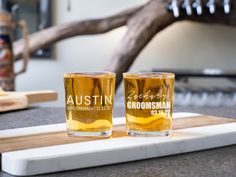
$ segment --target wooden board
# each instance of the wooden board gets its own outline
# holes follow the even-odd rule
[[[179,113],[175,115],[173,136],[169,137],[127,137],[125,133],[124,118],[115,118],[114,125],[113,137],[108,139],[100,138],[74,137],[67,137],[65,130],[65,124],[52,125],[10,130],[6,130],[0,131],[0,151],[2,154],[2,170],[15,175],[30,175],[81,168],[101,165],[128,161],[181,153],[223,146],[236,143],[236,123],[234,119],[230,119],[217,117],[194,114]],[[13,167],[9,164],[15,164]],[[48,164],[43,166],[39,164]]]
[[[22,92],[1,92],[0,97],[0,112],[22,109],[29,107],[30,104],[44,102],[53,101],[57,100],[57,94],[55,91],[47,90],[43,90],[41,91]]]
[[[105,139],[107,138],[89,137],[68,137],[65,130],[61,131],[60,129],[59,131],[42,133],[30,135],[10,137],[1,138],[1,135],[0,138],[0,153],[11,151],[13,151],[33,148],[49,146],[64,144],[83,142],[90,141]],[[232,119],[221,118],[212,116],[205,116],[201,115],[199,116],[187,117],[179,119],[174,119],[173,122],[174,125],[173,128],[175,130],[186,128],[197,127],[211,125],[221,124],[226,123],[235,122],[236,120]],[[119,125],[115,125],[113,131],[112,138],[125,137],[126,135],[125,128],[125,124],[117,124]]]

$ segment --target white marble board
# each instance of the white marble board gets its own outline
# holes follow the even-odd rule
[[[212,148],[235,144],[236,144],[236,123],[227,123],[225,124],[213,125],[175,130],[172,137],[122,137],[118,138],[92,141],[46,147],[23,150],[2,153],[2,170],[13,175],[22,176],[41,174],[69,170],[118,163],[151,158],[164,156],[183,153]],[[65,130],[65,124],[56,124],[54,125],[49,125],[0,131],[0,138],[5,138],[15,136],[19,136],[50,132]],[[174,118],[180,118],[198,116],[200,114],[188,113],[175,113]],[[114,124],[122,124],[125,122],[125,118],[115,118]]]

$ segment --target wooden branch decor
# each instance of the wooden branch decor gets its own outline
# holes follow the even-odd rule
[[[106,70],[112,71],[117,73],[117,82],[116,84],[117,88],[122,79],[122,73],[128,70],[137,56],[153,37],[159,32],[165,28],[176,22],[186,20],[198,22],[236,26],[236,1],[224,0],[150,0],[149,2],[141,6],[124,11],[110,17],[92,20],[73,22],[52,27],[30,35],[29,47],[31,53],[41,48],[46,47],[59,41],[72,37],[82,35],[88,35],[105,33],[113,29],[123,26],[127,26],[127,31],[115,50],[109,64],[105,69]],[[21,40],[14,42],[14,54],[17,59],[21,58],[23,51],[23,44]],[[173,13],[167,10],[168,4],[172,4],[171,9]],[[187,6],[189,4],[192,6]]]

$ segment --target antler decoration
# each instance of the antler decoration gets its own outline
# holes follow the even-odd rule
[[[74,22],[55,26],[30,35],[29,46],[31,54],[32,53],[41,48],[43,48],[62,40],[72,37],[82,35],[89,35],[105,33],[113,29],[123,26],[127,26],[127,31],[115,50],[109,64],[105,69],[117,73],[117,87],[122,80],[122,73],[128,70],[137,56],[155,35],[162,30],[172,24],[179,21],[186,20],[197,22],[220,24],[232,26],[236,26],[236,15],[235,11],[236,5],[236,1],[224,0],[150,0],[149,2],[139,7],[133,8],[105,18],[90,20]],[[24,46],[22,40],[14,42],[14,52],[16,58],[19,59],[22,55]]]

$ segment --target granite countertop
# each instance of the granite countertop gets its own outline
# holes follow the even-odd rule
[[[142,176],[149,177],[170,177],[174,176],[187,177],[236,177],[236,145],[226,147],[183,154],[151,159],[119,164],[77,170],[43,175],[39,175],[37,176],[54,177],[64,177],[68,176],[89,177],[121,177],[125,176],[132,177]],[[60,123],[65,121],[63,108],[31,108],[31,109],[6,113],[0,115],[0,130],[12,128],[24,127],[49,124],[56,123]],[[211,115],[222,116],[232,118],[236,118],[236,110],[234,107],[208,108],[186,107],[176,107],[174,112],[190,112],[201,113]],[[120,108],[116,108],[114,114],[115,117],[122,116],[124,115],[124,109]],[[10,175],[0,171],[0,177],[10,177]]]

